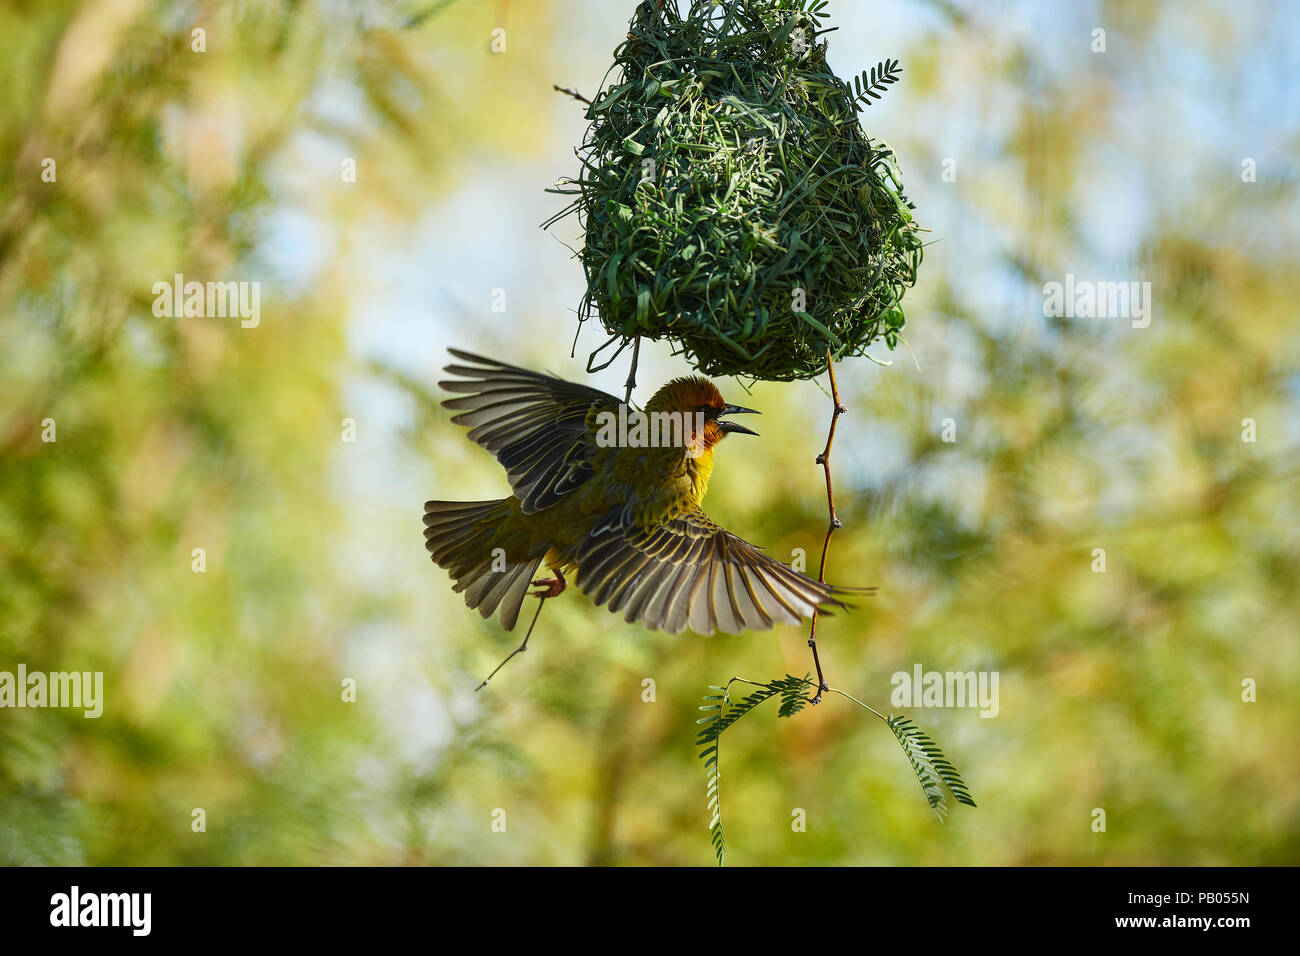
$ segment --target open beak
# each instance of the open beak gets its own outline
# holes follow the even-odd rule
[[[719,416],[717,421],[718,429],[724,433],[738,433],[758,436],[758,433],[746,427],[730,421],[723,421],[721,416],[744,413],[762,414],[756,410],[728,404]]]

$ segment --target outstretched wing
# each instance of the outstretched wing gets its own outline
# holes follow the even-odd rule
[[[462,412],[451,421],[471,428],[467,437],[494,454],[507,471],[507,478],[526,515],[550,507],[592,475],[591,458],[596,452],[594,436],[587,426],[589,412],[605,410],[616,411],[620,400],[608,393],[451,348],[451,355],[473,365],[448,365],[444,371],[462,378],[439,382],[441,388],[466,395],[442,402],[445,407]]]
[[[577,584],[598,605],[608,604],[610,612],[623,612],[625,620],[676,633],[687,627],[705,636],[719,629],[727,633],[770,629],[777,623],[798,624],[817,609],[846,606],[832,595],[846,591],[807,578],[715,523],[697,508],[655,528],[645,529],[629,522],[624,509],[613,513],[591,533],[577,557]]]

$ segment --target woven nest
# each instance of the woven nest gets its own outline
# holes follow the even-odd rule
[[[898,78],[897,62],[886,61],[848,85],[828,67],[820,15],[826,0],[691,0],[688,11],[643,0],[604,84],[586,113],[590,125],[580,150],[581,174],[553,190],[576,198],[546,226],[576,211],[586,234],[580,257],[588,280],[579,320],[597,317],[613,340],[668,339],[703,373],[780,380],[814,377],[825,369],[828,350],[835,358],[859,354],[880,337],[893,349],[904,321],[900,298],[915,281],[922,247],[891,149],[866,137],[857,114]]]

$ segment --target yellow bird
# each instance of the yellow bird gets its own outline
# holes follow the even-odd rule
[[[526,594],[552,598],[564,590],[567,574],[576,572],[576,585],[597,604],[649,628],[676,633],[687,627],[700,634],[770,628],[777,623],[798,624],[817,609],[846,606],[833,595],[845,591],[810,579],[714,523],[700,508],[713,467],[714,448],[729,434],[758,434],[723,417],[755,411],[728,404],[710,381],[701,377],[676,378],[658,390],[640,413],[602,391],[453,349],[451,354],[468,365],[450,364],[442,387],[461,396],[442,403],[458,413],[451,421],[471,428],[467,437],[494,454],[506,470],[513,496],[478,502],[428,501],[424,511],[426,546],[435,563],[449,571],[467,604],[486,618],[499,610],[504,629],[513,630]],[[555,577],[532,580],[543,562]]]

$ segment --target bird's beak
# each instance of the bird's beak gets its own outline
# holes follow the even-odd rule
[[[762,414],[756,410],[728,404],[723,410],[717,421],[718,429],[724,433],[738,433],[758,436],[758,433],[746,427],[730,421],[722,421],[722,416],[741,413]]]

